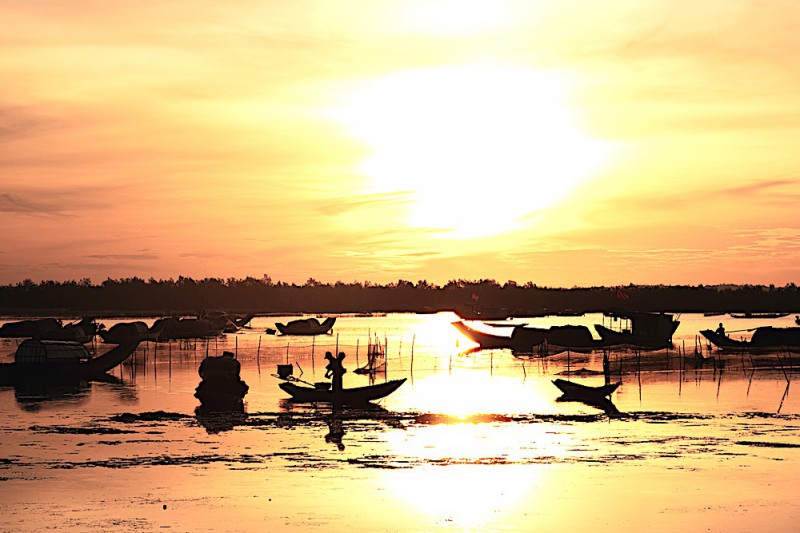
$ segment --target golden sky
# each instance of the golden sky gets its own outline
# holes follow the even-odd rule
[[[800,149],[800,5],[793,1],[476,1],[181,1],[139,2],[6,0],[0,6],[0,281],[125,277],[271,277],[285,282],[425,280],[440,284],[455,278],[529,281],[554,286],[636,283],[787,283],[800,278]]]

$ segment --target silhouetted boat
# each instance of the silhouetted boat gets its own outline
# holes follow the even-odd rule
[[[702,330],[700,333],[719,349],[724,350],[740,350],[744,349],[753,350],[763,350],[789,348],[796,348],[800,347],[800,327],[794,327],[778,328],[770,326],[764,326],[756,328],[750,340],[736,340],[727,335],[723,335],[711,330]]]
[[[513,328],[510,336],[496,335],[477,330],[460,321],[456,321],[451,324],[471,340],[486,349],[497,348],[509,348],[516,352],[529,353],[541,350],[546,346],[548,351],[569,349],[577,351],[589,351],[609,346],[607,342],[593,339],[591,333],[587,327],[570,325],[545,328],[518,325]]]
[[[789,313],[756,312],[745,312],[743,313],[732,313],[729,315],[733,318],[742,319],[772,319],[786,317]]]
[[[7,338],[35,338],[47,332],[60,329],[62,326],[61,321],[53,318],[44,318],[40,319],[32,319],[6,323],[0,326],[0,337]]]
[[[71,341],[55,341],[30,339],[21,343],[17,349],[14,362],[0,364],[0,384],[8,385],[21,381],[51,381],[77,379],[87,379],[100,376],[120,364],[134,352],[138,343],[123,344],[112,348],[102,355],[93,358],[82,343]]]
[[[62,326],[61,321],[53,318],[43,318],[45,319],[26,320],[4,324],[0,329],[0,337],[25,338],[31,338],[41,340],[50,340],[73,341],[84,343],[91,342],[98,329],[96,322],[93,318],[84,318],[77,322]]]
[[[280,388],[292,396],[292,402],[316,402],[357,405],[362,404],[385,397],[397,390],[407,380],[403,379],[393,380],[378,384],[346,389],[336,392],[330,389],[302,386],[289,382],[279,383]]]
[[[156,341],[159,337],[160,331],[151,331],[145,323],[140,321],[116,324],[107,330],[101,330],[97,333],[105,343],[112,344],[124,344],[134,342]]]
[[[223,333],[224,327],[219,324],[215,324],[211,321],[205,319],[165,317],[165,318],[157,319],[149,331],[158,333],[158,339],[162,341],[182,339],[190,339],[211,338],[219,336]]]
[[[608,311],[603,315],[615,319],[625,320],[629,322],[629,327],[615,330],[600,324],[594,326],[599,336],[609,345],[628,345],[654,349],[672,347],[672,337],[680,323],[672,314],[644,312],[616,311]]]
[[[596,399],[605,398],[609,396],[620,386],[620,382],[599,386],[588,386],[558,378],[552,381],[555,386],[561,390],[564,396],[571,399]]]
[[[329,317],[321,323],[315,318],[311,317],[306,319],[300,319],[291,321],[285,324],[281,323],[275,323],[276,328],[284,335],[315,335],[326,334],[332,329],[337,317]]]

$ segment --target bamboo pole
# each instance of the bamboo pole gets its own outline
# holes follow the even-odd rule
[[[257,356],[257,366],[259,375],[261,374],[260,359],[261,338],[260,334],[258,339]]]

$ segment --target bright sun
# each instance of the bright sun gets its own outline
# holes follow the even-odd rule
[[[518,229],[522,218],[559,201],[565,193],[587,178],[603,159],[605,144],[589,138],[579,129],[565,100],[566,84],[564,78],[554,73],[513,66],[490,64],[472,64],[407,71],[365,82],[349,95],[334,114],[352,134],[370,148],[370,153],[359,169],[370,179],[375,192],[407,192],[411,200],[408,222],[409,226],[433,229],[450,238],[474,238]]]

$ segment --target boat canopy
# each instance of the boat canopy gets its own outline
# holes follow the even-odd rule
[[[54,341],[29,339],[22,342],[19,346],[14,357],[16,362],[22,364],[61,363],[78,363],[82,360],[90,359],[90,355],[86,347],[81,343],[70,341]]]

